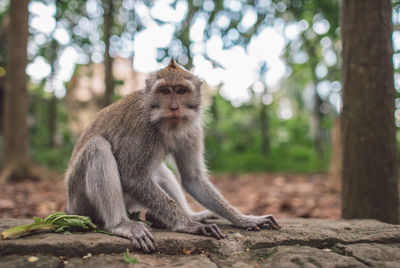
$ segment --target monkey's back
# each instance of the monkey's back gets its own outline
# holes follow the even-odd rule
[[[103,109],[96,114],[94,119],[79,137],[75,145],[71,156],[70,165],[77,155],[89,140],[95,136],[101,136],[107,140],[111,145],[113,150],[117,155],[126,138],[135,141],[135,135],[142,135],[142,132],[149,132],[147,124],[144,119],[144,114],[142,102],[143,100],[143,94],[141,91],[137,91],[128,95]],[[147,133],[148,136],[151,133]]]

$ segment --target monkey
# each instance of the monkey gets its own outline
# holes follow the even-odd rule
[[[146,252],[155,251],[154,239],[149,226],[140,221],[133,221],[128,218],[127,212],[134,204],[146,208],[149,217],[161,223],[163,227],[174,231],[207,236],[219,239],[226,237],[216,224],[206,223],[202,220],[216,216],[229,220],[234,226],[250,230],[259,230],[264,226],[270,229],[280,229],[279,225],[272,215],[256,216],[245,215],[229,204],[207,178],[207,170],[204,158],[202,110],[203,89],[201,80],[181,66],[172,58],[166,68],[152,73],[146,81],[144,89],[132,93],[99,111],[92,122],[79,137],[74,147],[65,176],[66,192],[66,213],[89,216],[95,223],[113,234],[130,239],[135,247]],[[199,213],[191,211],[185,198],[182,187],[202,205],[208,209]],[[174,159],[181,181],[181,186],[165,164],[165,158],[170,155]]]

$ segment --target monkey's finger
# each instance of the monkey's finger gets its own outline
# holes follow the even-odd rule
[[[144,239],[147,245],[151,251],[155,251],[155,248],[152,241],[150,240],[148,236],[144,236]]]
[[[208,230],[208,226],[201,226],[199,229],[199,234],[206,236],[212,236],[211,232]]]
[[[225,236],[221,231],[219,227],[215,224],[212,224],[212,227],[217,234],[218,234],[221,239],[224,238],[225,238]]]
[[[151,232],[147,229],[144,230],[144,231],[148,238],[150,238],[150,240],[154,242],[155,241],[153,236]]]
[[[213,236],[219,240],[220,238],[221,240],[221,237],[216,230],[215,230],[213,225],[209,225],[211,226],[208,226],[209,232],[211,232]]]
[[[150,225],[146,224],[143,225],[146,227],[146,230],[152,231],[152,229]]]
[[[150,252],[147,245],[141,236],[139,239],[138,237],[138,240],[142,249],[147,253],[148,253]]]
[[[270,215],[266,215],[266,219],[268,219],[272,221],[274,225],[274,226],[278,227],[277,229],[281,228],[281,227],[276,220],[272,214],[268,214]]]
[[[140,247],[140,245],[136,238],[131,238],[131,240],[135,248],[139,249]]]
[[[260,229],[260,227],[255,224],[254,224],[250,226],[246,229],[248,230],[259,231]]]
[[[265,219],[265,221],[263,223],[269,226],[269,227],[273,229],[277,229],[281,228],[280,226],[275,223],[275,222],[270,219]]]
[[[269,222],[265,221],[265,222],[262,223],[264,224],[258,225],[261,229],[274,230],[275,228],[270,225]]]
[[[215,224],[215,228],[214,228],[218,234],[219,234],[221,238],[225,238],[226,236],[221,232],[220,228],[216,225]]]

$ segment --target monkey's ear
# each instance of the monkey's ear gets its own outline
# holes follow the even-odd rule
[[[145,79],[146,88],[147,90],[151,87],[151,83],[149,79]]]
[[[170,68],[179,68],[179,66],[176,62],[175,58],[173,57],[172,57],[167,67]]]
[[[202,80],[195,76],[194,76],[192,80],[192,81],[195,85],[196,88],[203,89],[203,86],[204,84]]]
[[[151,76],[146,79],[145,80],[146,87],[146,91],[149,91],[153,85],[154,83],[154,78],[152,74]]]

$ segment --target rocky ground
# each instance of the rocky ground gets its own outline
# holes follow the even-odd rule
[[[162,230],[154,230],[157,250],[154,254],[144,254],[133,249],[130,240],[98,233],[76,234],[64,234],[44,233],[11,240],[0,240],[0,267],[127,267],[123,254],[128,248],[132,257],[139,261],[134,267],[321,267],[400,267],[400,226],[386,224],[371,220],[349,221],[337,221],[340,217],[340,195],[330,191],[330,184],[326,175],[316,174],[309,175],[289,174],[247,174],[242,175],[214,175],[210,179],[230,203],[246,214],[274,214],[283,227],[280,231],[263,230],[259,232],[252,232],[233,228],[220,222],[227,238],[220,240],[199,236],[169,232]],[[65,190],[62,180],[54,181],[35,182],[27,181],[6,184],[0,187],[0,231],[13,226],[32,222],[26,218],[35,216],[44,217],[55,211],[62,211],[65,203]],[[203,209],[189,196],[190,205],[196,210]]]
[[[43,233],[21,238],[0,241],[0,267],[124,267],[128,265],[124,260],[123,253],[128,247],[131,251],[130,255],[140,262],[133,267],[293,267],[400,267],[400,226],[387,224],[372,220],[356,220],[296,219],[287,219],[280,222],[283,228],[277,231],[265,230],[254,232],[233,228],[222,221],[218,222],[227,238],[221,240],[193,235],[169,232],[162,230],[153,230],[156,242],[156,252],[152,254],[143,254],[134,250],[129,240],[100,233],[74,234],[65,234]],[[30,220],[12,219],[0,219],[0,231],[15,225],[30,223]]]

